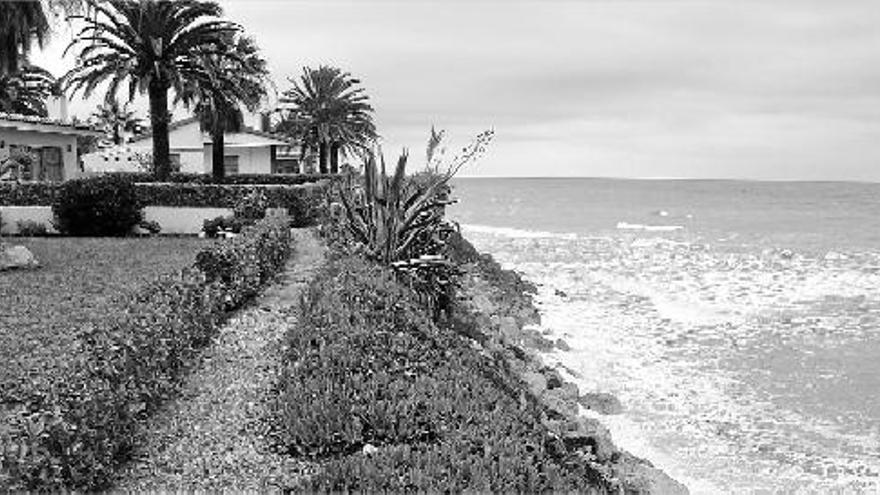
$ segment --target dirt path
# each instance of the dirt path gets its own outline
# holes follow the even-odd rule
[[[269,391],[277,379],[285,329],[296,320],[300,293],[323,261],[324,247],[311,231],[297,228],[294,232],[294,253],[278,279],[250,306],[229,320],[203,355],[203,361],[188,377],[179,397],[156,414],[145,427],[145,437],[132,462],[120,475],[114,490],[127,491],[188,491],[192,490],[257,491],[275,491],[312,469],[308,464],[269,452],[265,434]]]

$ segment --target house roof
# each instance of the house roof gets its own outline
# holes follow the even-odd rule
[[[295,144],[291,139],[284,135],[263,131],[247,126],[243,126],[239,132],[228,134],[247,134],[262,137],[268,139],[280,141],[291,145]],[[197,117],[189,117],[169,124],[169,132],[173,131],[191,124],[200,122]],[[131,144],[149,139],[152,139],[153,135],[151,132],[138,136],[131,140]]]
[[[101,132],[96,130],[88,124],[72,123],[50,118],[0,112],[0,128],[11,128],[19,130],[30,130],[38,132],[78,135],[99,135]]]

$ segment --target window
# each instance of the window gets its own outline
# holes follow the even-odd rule
[[[169,153],[171,172],[179,173],[181,169],[181,157],[180,153]]]
[[[275,173],[282,174],[294,174],[299,173],[300,168],[299,165],[299,160],[295,159],[285,159],[283,160],[276,160],[276,166]]]
[[[224,171],[225,175],[238,174],[239,170],[239,156],[235,155],[231,155],[227,156],[224,156]]]

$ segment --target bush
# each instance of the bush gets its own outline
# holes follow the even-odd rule
[[[178,183],[203,184],[226,184],[249,185],[295,185],[312,183],[322,180],[334,180],[339,176],[322,174],[238,174],[225,176],[219,183],[209,174],[181,173],[172,173],[167,182]],[[119,175],[139,183],[156,183],[157,181],[154,174],[147,172],[115,172],[106,175]]]
[[[118,176],[100,176],[69,181],[63,184],[52,205],[53,212],[56,218],[56,226],[62,234],[77,236],[124,236],[130,234],[132,230],[142,219],[141,205],[132,182]]]
[[[107,488],[115,470],[127,458],[135,444],[137,426],[176,390],[182,370],[200,348],[208,342],[228,310],[255,293],[257,280],[266,280],[272,271],[280,266],[289,251],[289,230],[283,222],[266,220],[247,230],[236,240],[218,243],[207,250],[221,253],[227,264],[206,266],[206,271],[190,267],[175,275],[162,277],[129,298],[122,311],[98,320],[79,330],[82,353],[72,357],[63,373],[29,380],[13,395],[4,395],[5,414],[0,425],[0,491],[93,491]]]
[[[46,225],[42,223],[30,220],[19,220],[17,224],[18,235],[28,237],[35,237],[46,236],[48,233],[48,229]]]
[[[600,475],[579,453],[571,452],[542,425],[540,405],[526,397],[522,383],[494,359],[480,354],[450,328],[438,327],[429,318],[410,289],[399,283],[393,272],[350,257],[337,260],[313,281],[303,298],[302,315],[296,326],[288,328],[287,351],[275,409],[277,416],[275,438],[280,450],[298,456],[327,459],[321,471],[293,489],[311,492],[491,491],[496,492],[577,491],[601,484]]]
[[[206,219],[203,223],[203,231],[208,238],[216,238],[221,232],[230,232],[236,234],[240,233],[242,229],[246,226],[246,222],[233,216],[219,216],[212,219]]]
[[[161,225],[156,221],[151,221],[143,220],[137,225],[142,229],[146,231],[151,235],[155,235],[161,232]]]
[[[25,183],[5,182],[0,182],[0,206],[47,206],[53,203],[57,194],[61,187],[59,183],[41,182],[29,182]]]

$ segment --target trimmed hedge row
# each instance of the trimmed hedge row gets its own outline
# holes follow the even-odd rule
[[[210,174],[180,173],[172,173],[167,181],[175,183],[210,184],[245,185],[297,185],[317,182],[322,180],[335,179],[338,175],[318,174],[238,174],[225,176],[222,181],[218,182]],[[105,175],[117,175],[129,178],[135,182],[151,183],[156,181],[154,174],[144,172],[116,172]]]
[[[199,348],[207,343],[228,311],[256,293],[259,286],[281,267],[290,250],[290,232],[286,221],[277,218],[263,220],[233,240],[216,243],[198,255],[196,266],[160,280],[131,296],[126,309],[79,329],[80,351],[61,369],[34,377],[21,377],[17,388],[5,391],[0,418],[0,491],[14,490],[98,490],[106,488],[115,470],[129,455],[134,444],[137,425],[176,390],[181,372]]]
[[[482,355],[451,328],[436,326],[418,303],[413,292],[399,283],[392,272],[353,258],[343,258],[332,263],[310,286],[303,299],[303,312],[298,324],[287,331],[288,350],[276,407],[276,447],[294,456],[325,460],[322,470],[291,490],[309,492],[543,492],[550,491],[579,492],[591,487],[603,487],[601,477],[581,455],[570,450],[541,423],[541,407],[528,397],[521,382],[491,357]]]
[[[296,185],[234,185],[171,183],[135,183],[135,190],[138,203],[142,206],[196,207],[233,208],[242,200],[256,191],[263,193],[270,208],[288,208],[294,226],[307,226],[319,223],[326,213],[325,200],[326,183],[319,183]],[[43,183],[24,183],[20,184],[0,183],[0,206],[51,206],[56,200],[68,182],[63,184]],[[103,180],[98,177],[69,182],[74,183]]]
[[[61,185],[57,183],[44,183],[34,182],[28,183],[0,182],[0,206],[50,206],[54,201],[57,195]]]

